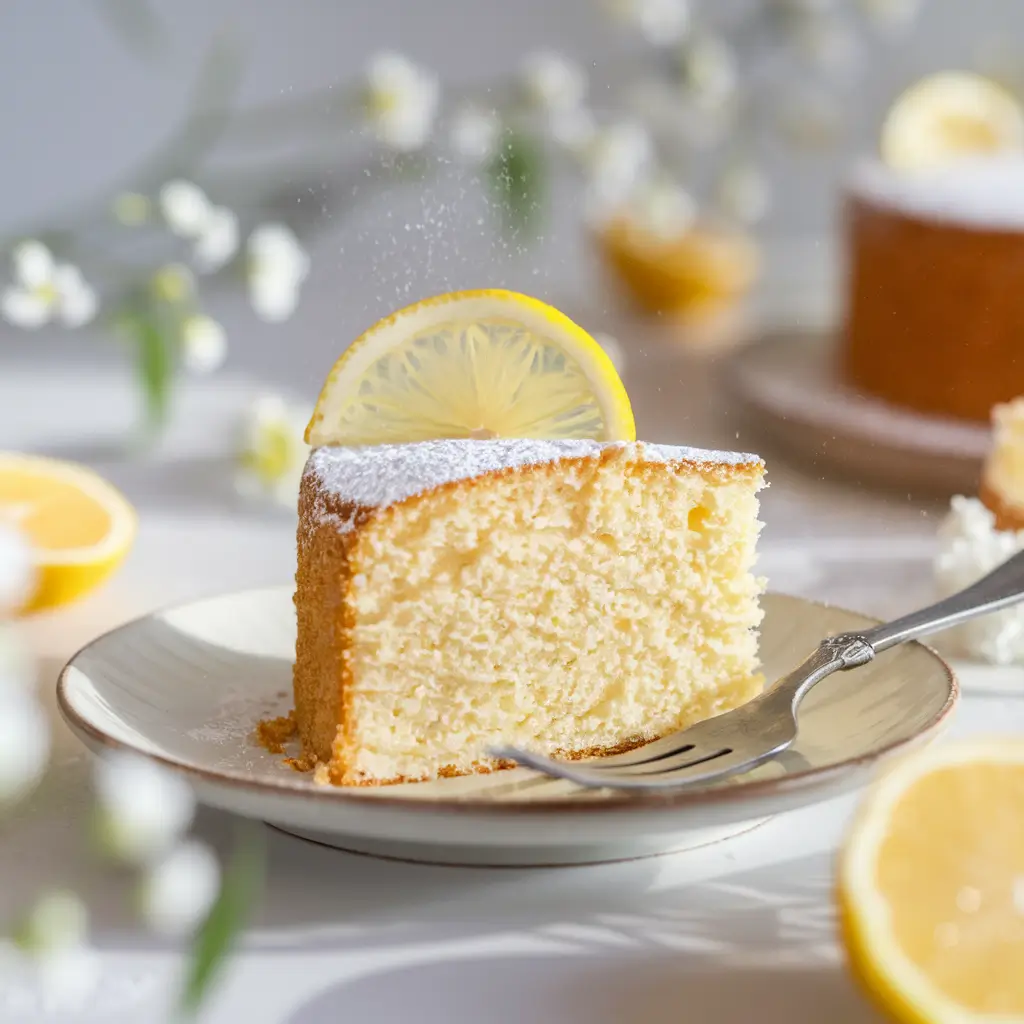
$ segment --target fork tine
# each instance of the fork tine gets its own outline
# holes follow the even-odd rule
[[[732,751],[673,769],[649,773],[616,772],[597,769],[587,762],[562,762],[526,752],[508,750],[505,755],[516,758],[521,765],[557,778],[562,778],[588,788],[661,790],[693,788],[736,774],[754,767],[773,756],[774,751],[766,751],[753,757]]]
[[[686,753],[692,753],[695,747],[691,742],[680,746],[667,748],[662,752],[644,757],[645,747],[638,748],[622,754],[620,759],[612,759],[615,755],[611,757],[600,757],[584,759],[587,766],[595,769],[606,770],[622,770],[657,763],[672,757]]]

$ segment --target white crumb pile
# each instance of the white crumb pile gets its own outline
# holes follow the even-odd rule
[[[936,582],[942,596],[947,596],[973,583],[1024,548],[1024,531],[1001,531],[996,529],[994,514],[978,499],[959,496],[952,498],[950,511],[941,525],[938,533],[940,545],[934,564]],[[1024,662],[1024,603],[981,617],[950,631],[947,638],[957,653],[1000,665]]]

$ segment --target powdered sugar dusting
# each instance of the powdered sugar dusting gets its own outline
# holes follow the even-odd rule
[[[931,171],[910,172],[894,170],[878,161],[865,161],[857,167],[850,182],[851,191],[861,197],[925,219],[991,228],[1024,229],[1024,158],[1016,156],[965,159]]]
[[[630,457],[647,462],[688,462],[706,465],[761,465],[761,460],[755,455],[635,442],[602,442],[591,440],[485,440],[447,439],[406,444],[365,447],[321,447],[310,453],[305,472],[317,475],[322,490],[362,506],[385,507],[452,482],[504,469],[544,463],[564,458],[594,457],[608,449],[623,449]],[[337,524],[342,531],[351,527],[351,521]]]

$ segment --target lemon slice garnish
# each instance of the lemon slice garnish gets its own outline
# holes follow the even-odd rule
[[[943,72],[923,78],[904,92],[893,105],[883,125],[881,140],[882,158],[892,167],[903,170],[923,170],[943,166],[958,158],[1024,151],[1024,113],[1016,100],[1008,91],[987,78],[969,72]]]
[[[136,514],[128,502],[117,490],[90,470],[71,463],[23,454],[0,452],[0,517],[14,525],[24,535],[31,548],[37,572],[34,591],[23,611],[34,611],[67,603],[89,592],[114,571],[130,549],[136,533]]]
[[[446,438],[588,438],[606,440],[635,440],[634,420],[627,394],[609,358],[591,336],[562,313],[534,298],[501,289],[456,292],[416,303],[377,323],[354,342],[334,365],[327,378],[306,431],[306,441],[313,446],[333,444],[366,445]]]
[[[839,898],[845,945],[854,973],[888,1019],[915,1024],[961,1024],[1024,1021],[1024,847],[1024,741],[995,739],[948,744],[930,749],[903,762],[879,781],[867,798],[845,844],[839,871]]]

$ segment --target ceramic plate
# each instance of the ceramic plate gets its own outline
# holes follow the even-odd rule
[[[130,748],[187,775],[203,802],[350,850],[435,862],[544,864],[592,862],[640,856],[700,845],[747,828],[775,813],[837,795],[861,784],[881,758],[933,734],[946,719],[958,696],[952,672],[938,656],[917,643],[897,648],[855,672],[835,675],[821,683],[804,702],[797,745],[780,759],[733,780],[699,790],[644,796],[582,790],[517,769],[485,775],[375,788],[344,789],[318,786],[251,741],[257,719],[289,710],[295,623],[290,586],[229,594],[158,612],[110,632],[80,651],[63,671],[58,684],[58,703],[69,725],[91,749]],[[792,597],[767,595],[761,645],[766,674],[774,679],[807,655],[824,635],[864,626],[872,619]]]
[[[881,482],[904,489],[916,488],[944,495],[976,492],[982,464],[991,440],[987,425],[915,413],[860,394],[841,381],[835,365],[836,338],[828,333],[769,336],[733,355],[727,364],[725,383],[756,418],[759,426],[794,453],[814,461],[816,467],[832,466],[849,480]]]

